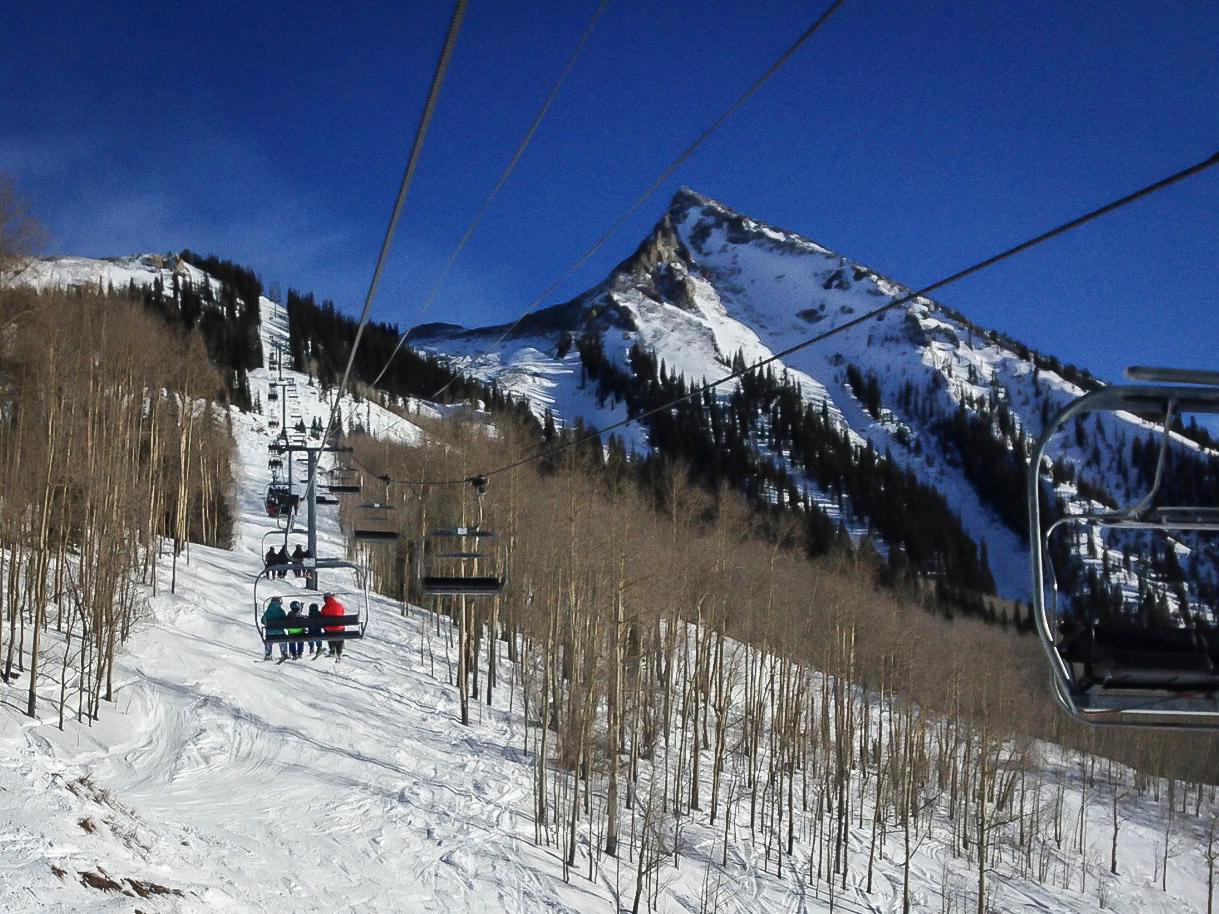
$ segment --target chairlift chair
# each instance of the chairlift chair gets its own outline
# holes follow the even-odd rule
[[[302,563],[292,563],[264,569],[255,579],[253,605],[255,625],[263,644],[271,644],[311,640],[336,641],[356,640],[364,637],[368,621],[369,594],[367,583],[367,569],[355,563],[334,559],[308,560]],[[322,590],[310,590],[273,578],[274,573],[284,570],[303,570],[314,576],[321,570],[354,572],[355,589],[328,587]],[[278,628],[266,626],[264,615],[274,597],[279,597],[286,611],[293,601],[300,601],[305,606],[305,615]],[[325,616],[320,624],[315,619],[310,626],[307,612],[310,603],[323,604],[323,593],[333,593],[348,611],[344,616]],[[288,628],[305,631],[289,635]],[[326,632],[327,628],[339,630]]]
[[[471,478],[477,500],[478,524],[435,530],[425,535],[419,555],[417,575],[422,593],[431,596],[457,596],[486,597],[499,595],[505,588],[507,576],[507,547],[494,532],[483,527],[483,498],[488,483],[485,476]]]
[[[1032,453],[1028,483],[1034,622],[1050,662],[1053,693],[1058,703],[1072,716],[1091,723],[1161,727],[1219,728],[1219,630],[1213,606],[1210,627],[1165,624],[1133,615],[1116,620],[1092,618],[1059,598],[1059,584],[1050,560],[1050,540],[1058,530],[1071,528],[1142,531],[1167,535],[1175,533],[1219,534],[1219,505],[1173,505],[1160,502],[1174,419],[1184,413],[1219,415],[1219,372],[1130,368],[1126,378],[1141,383],[1104,387],[1079,397],[1059,411],[1048,424]],[[1042,528],[1039,471],[1053,437],[1068,421],[1091,413],[1118,413],[1162,417],[1159,452],[1151,490],[1129,506],[1065,515]]]
[[[367,542],[386,542],[399,540],[399,532],[395,523],[396,508],[390,504],[378,502],[372,502],[359,505],[357,516],[353,526],[352,535],[355,540]]]
[[[326,472],[327,480],[323,485],[332,493],[358,493],[362,487],[359,474],[354,468],[336,467]]]
[[[286,517],[290,520],[293,504],[293,494],[290,487],[286,483],[273,481],[267,488],[264,502],[267,516],[277,518]]]
[[[288,528],[269,531],[262,535],[260,545],[260,555],[265,556],[268,547],[273,544],[268,542],[273,539],[281,541],[279,545],[287,545],[287,538],[294,533],[304,532],[290,526]]]
[[[279,400],[279,396],[276,385],[269,386],[268,399],[271,403]]]
[[[449,529],[435,530],[425,535],[420,557],[419,581],[423,594],[431,596],[464,596],[479,597],[496,596],[502,592],[506,584],[506,561],[505,548],[494,532],[473,527],[457,527]]]

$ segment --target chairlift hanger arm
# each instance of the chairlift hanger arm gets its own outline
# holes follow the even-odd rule
[[[1146,366],[1130,366],[1125,371],[1126,378],[1132,381],[1199,385],[1219,387],[1219,371],[1152,367]]]

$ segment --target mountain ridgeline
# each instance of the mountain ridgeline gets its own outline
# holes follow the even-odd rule
[[[1049,418],[1073,398],[1102,384],[1090,374],[969,321],[961,314],[922,297],[675,407],[645,417],[612,447],[682,459],[705,484],[731,483],[767,506],[794,509],[803,521],[811,551],[823,551],[845,536],[874,544],[891,578],[930,577],[941,590],[1029,600],[1025,491],[1029,453]],[[652,411],[702,383],[730,373],[904,295],[910,290],[799,235],[767,226],[684,189],[647,239],[600,284],[570,301],[530,316],[513,331],[494,363],[476,357],[505,327],[472,330],[437,323],[412,330],[412,345],[464,372],[531,400],[538,415],[591,427]],[[1051,549],[1061,580],[1087,606],[1108,613],[1158,612],[1188,624],[1213,624],[1219,592],[1219,551],[1189,535],[1165,544],[1143,533],[1056,539]],[[1145,492],[1154,474],[1159,437],[1151,422],[1103,414],[1076,421],[1054,444],[1052,462],[1040,468],[1043,505],[1051,518],[1093,507],[1131,503]],[[1183,497],[1213,503],[1219,490],[1219,460],[1206,430],[1178,421],[1168,456],[1173,488]],[[972,601],[975,611],[994,614],[989,601]]]

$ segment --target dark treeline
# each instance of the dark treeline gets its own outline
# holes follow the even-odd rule
[[[291,355],[295,365],[316,377],[325,388],[341,380],[358,328],[359,321],[339,312],[332,301],[326,300],[319,305],[312,294],[289,290],[287,297]],[[528,405],[511,399],[495,385],[486,385],[456,373],[437,358],[421,354],[404,344],[377,384],[378,388],[396,397],[435,399],[435,393],[444,387],[443,402],[482,400],[488,410],[499,413],[510,412],[523,419],[529,418]],[[396,325],[370,321],[364,331],[353,367],[354,380],[369,386],[389,361],[402,334]]]
[[[139,288],[132,283],[126,291],[129,298],[141,301],[147,309],[159,315],[170,325],[188,332],[199,331],[211,359],[219,371],[223,382],[224,398],[247,410],[251,405],[247,374],[248,370],[262,365],[259,300],[262,293],[262,283],[253,271],[214,256],[202,257],[189,250],[182,250],[180,259],[208,273],[218,281],[218,290],[208,281],[193,282],[185,271],[173,270],[168,289],[159,275],[150,286]]]
[[[759,505],[793,509],[803,521],[810,554],[819,555],[848,540],[845,529],[806,493],[804,480],[794,478],[781,461],[767,455],[784,455],[818,488],[836,502],[840,516],[866,519],[871,531],[889,547],[887,577],[894,581],[932,572],[942,577],[941,596],[955,597],[961,611],[987,616],[988,604],[977,595],[995,593],[983,548],[976,546],[942,495],[867,443],[856,443],[830,415],[826,404],[810,404],[790,377],[767,370],[746,372],[738,388],[722,400],[709,392],[643,419],[652,447],[666,459],[679,459],[688,464],[693,479],[712,490],[725,483],[748,494]],[[587,336],[577,341],[586,377],[596,383],[598,402],[624,402],[629,415],[638,416],[687,393],[691,385],[638,345],[629,352],[630,373],[606,359],[599,336]],[[744,370],[744,359],[738,353],[732,368]],[[611,442],[611,452],[622,445]]]

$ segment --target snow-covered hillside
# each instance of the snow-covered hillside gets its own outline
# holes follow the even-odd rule
[[[471,727],[459,726],[449,624],[422,609],[370,595],[368,638],[348,644],[344,658],[265,663],[254,620],[254,581],[275,527],[263,508],[274,422],[324,422],[333,404],[305,375],[269,362],[287,341],[287,317],[278,303],[259,301],[261,343],[269,364],[248,374],[255,412],[230,411],[236,445],[236,538],[230,550],[192,545],[177,565],[175,593],[168,592],[171,556],[162,556],[158,588],[114,668],[115,699],[97,721],[56,726],[57,695],[40,694],[39,720],[24,717],[24,691],[0,686],[0,911],[195,912],[415,911],[618,912],[631,907],[637,870],[634,837],[618,860],[588,855],[595,838],[580,831],[573,867],[566,869],[556,844],[535,842],[534,787],[538,767],[519,692],[522,679],[498,643],[501,688],[494,708],[477,703]],[[1168,819],[1162,804],[1134,797],[1134,776],[1121,770],[1120,877],[1105,873],[1112,835],[1110,798],[1082,773],[1079,757],[1042,745],[1031,768],[1044,813],[1066,823],[1061,845],[1043,841],[1033,861],[1013,845],[998,846],[988,896],[995,911],[1116,911],[1120,914],[1201,911],[1206,908],[1205,816]],[[691,810],[655,828],[663,852],[654,886],[659,911],[900,911],[902,868],[894,837],[880,845],[870,890],[862,864],[873,850],[869,791],[863,789],[847,823],[852,866],[833,893],[813,874],[815,840],[804,825],[791,835],[792,849],[780,867],[767,838],[752,835],[743,771],[731,770],[727,815],[717,822]],[[972,910],[975,861],[960,850],[957,824],[934,811],[917,839],[910,867],[913,910]],[[117,261],[47,261],[36,280],[44,288],[169,285],[168,267],[149,257]],[[423,430],[373,402],[346,397],[340,405],[345,422],[413,446],[426,440]],[[689,352],[710,334],[710,347],[771,345],[725,311],[673,329]],[[627,317],[666,331],[664,307],[641,298],[603,324],[634,334]],[[335,508],[320,510],[320,554],[340,556],[346,548]],[[845,421],[860,408],[829,384],[814,388]],[[540,349],[532,357],[545,370],[579,375],[579,368]],[[360,599],[350,575],[321,581]],[[411,411],[445,419],[450,410],[412,402]],[[569,378],[572,393],[596,409],[596,398]],[[288,578],[276,588],[305,597],[298,579]],[[1158,860],[1167,857],[1167,893],[1158,886]],[[49,630],[45,657],[56,657],[58,636]],[[881,703],[872,701],[876,726],[886,719]],[[884,432],[861,421],[857,436]]]
[[[412,331],[412,345],[450,358],[454,366],[531,399],[539,414],[548,408],[567,422],[580,416],[596,427],[624,417],[621,403],[596,398],[591,384],[582,384],[581,354],[570,340],[588,334],[600,335],[606,356],[629,374],[631,346],[641,346],[692,382],[711,380],[729,373],[734,356],[750,364],[910,292],[901,285],[796,234],[771,228],[691,191],[682,190],[650,237],[602,284],[569,303],[527,317],[507,341],[486,357],[478,358],[507,328],[466,329],[431,324]],[[1000,453],[1027,448],[1050,415],[1094,382],[1088,376],[977,327],[931,301],[920,298],[792,356],[775,365],[857,443],[867,442],[943,495],[978,548],[985,544],[999,594],[1024,601],[1030,596],[1027,555],[1020,519],[1001,517],[992,492],[971,478],[950,421],[960,412],[985,424]],[[1054,457],[1090,485],[1124,503],[1140,486],[1127,464],[1134,438],[1149,436],[1151,425],[1126,417],[1101,419],[1076,441],[1065,433]],[[831,514],[841,500],[805,481],[811,497]],[[1059,495],[1067,506],[1082,500],[1076,480],[1060,480]],[[877,403],[867,404],[851,375],[875,384]],[[848,504],[845,517],[857,531],[868,525]],[[1212,583],[1219,578],[1208,559],[1199,572]],[[628,442],[646,448],[646,436],[634,427]],[[1178,436],[1177,447],[1196,455],[1200,448]],[[1115,565],[1122,552],[1110,546]]]
[[[535,845],[532,807],[535,760],[522,750],[526,723],[518,699],[479,707],[469,729],[456,723],[456,694],[445,658],[449,634],[431,615],[372,594],[368,638],[350,644],[341,662],[323,659],[266,663],[253,621],[253,583],[272,523],[261,510],[272,431],[266,417],[232,412],[237,447],[238,534],[231,551],[193,546],[178,568],[177,593],[167,592],[168,556],[144,626],[134,634],[117,667],[115,700],[97,723],[55,728],[54,698],[48,697],[42,720],[28,720],[11,691],[0,689],[0,911],[205,912],[571,911],[608,914],[630,908],[635,870],[631,859],[598,861],[590,880],[584,843],[567,874],[556,849]],[[761,910],[876,912],[900,911],[901,868],[893,845],[879,856],[871,892],[858,866],[832,900],[824,882],[810,879],[808,835],[796,834],[792,862],[778,870],[767,848],[749,836],[747,803],[736,803],[729,830],[689,816],[664,840],[680,853],[661,864],[659,910]],[[1154,805],[1124,819],[1119,838],[1122,876],[1099,872],[1108,851],[1107,798],[1092,789],[1085,820],[1087,855],[1043,847],[1045,879],[992,878],[995,911],[1098,911],[1102,902],[1120,914],[1196,911],[1206,908],[1201,819],[1176,824],[1166,894],[1153,878],[1164,821]],[[973,882],[969,857],[951,854],[953,823],[941,821],[920,842],[911,866],[915,910],[965,910]],[[1071,763],[1046,746],[1043,782],[1063,785],[1063,817],[1071,823],[1086,788]],[[327,404],[301,374],[284,372],[300,392],[291,410],[304,419],[325,412]],[[334,508],[323,508],[320,551],[337,556],[344,547]],[[849,840],[856,858],[867,859],[870,815],[863,810]],[[272,305],[265,314],[264,344],[283,329]],[[272,371],[253,371],[254,391],[265,398]],[[418,442],[421,432],[400,421],[393,434]],[[505,656],[500,676],[518,682]],[[289,577],[280,587],[295,594],[301,583]],[[377,426],[390,416],[367,407]],[[729,862],[718,862],[726,839]]]
[[[43,289],[74,290],[83,289],[101,292],[115,291],[120,292],[132,286],[139,289],[150,287],[159,279],[165,288],[171,288],[175,275],[191,284],[200,285],[205,281],[211,284],[215,292],[219,291],[219,281],[182,259],[172,255],[143,254],[104,259],[65,256],[32,260],[15,279],[17,283]]]

